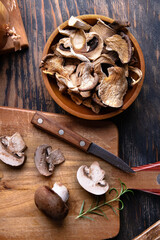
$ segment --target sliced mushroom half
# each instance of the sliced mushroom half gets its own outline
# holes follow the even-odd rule
[[[46,144],[45,144],[38,146],[35,152],[35,156],[34,158],[36,167],[40,173],[41,174],[45,176],[49,176],[53,174],[53,172],[55,165],[57,165],[65,161],[65,159],[63,153],[59,150],[61,149],[52,150],[52,147]]]
[[[1,137],[0,140],[0,160],[1,160],[5,163],[12,166],[19,166],[23,164],[25,160],[25,156],[23,151],[25,150],[26,146],[24,141],[21,135],[17,132],[16,133],[11,136],[12,137],[7,136]]]
[[[100,167],[98,162],[93,162],[90,167],[88,167],[85,165],[83,165],[78,169],[77,174],[77,179],[80,185],[87,191],[93,194],[97,195],[101,195],[107,192],[109,188],[109,184],[106,182],[105,177],[105,171],[102,169]]]

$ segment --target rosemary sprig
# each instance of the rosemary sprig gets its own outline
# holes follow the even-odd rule
[[[108,206],[112,209],[115,214],[117,214],[116,210],[115,209],[112,205],[113,202],[120,202],[121,206],[118,210],[122,210],[124,208],[124,204],[122,200],[119,198],[123,195],[129,192],[133,193],[133,191],[127,188],[125,184],[126,183],[124,183],[120,181],[121,189],[119,193],[116,188],[112,188],[109,190],[109,194],[114,191],[115,191],[116,195],[115,197],[108,201],[106,201],[100,204],[99,201],[98,197],[97,200],[95,204],[92,203],[89,208],[85,211],[84,210],[85,201],[83,201],[79,214],[75,219],[81,218],[85,218],[89,219],[93,221],[94,219],[85,215],[89,214],[94,214],[105,217],[107,219],[108,219],[106,215],[102,209],[101,209],[102,207],[107,205]]]

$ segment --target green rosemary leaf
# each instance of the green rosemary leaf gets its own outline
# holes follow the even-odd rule
[[[89,213],[94,214],[101,216],[105,216],[104,215],[103,213],[99,213],[95,211],[93,211]]]
[[[109,190],[109,194],[113,191],[117,192],[116,193],[116,197],[114,198],[117,198],[119,194],[117,189],[116,188],[112,188]]]
[[[107,216],[102,209],[101,210],[100,208],[96,210],[102,212],[104,217],[108,220],[108,217]]]
[[[118,200],[121,204],[121,207],[119,208],[116,208],[121,211],[122,209],[123,211],[124,205],[124,204],[122,200],[118,199]]]
[[[90,220],[95,221],[93,218],[86,216],[83,215],[82,218],[85,218]]]
[[[116,215],[118,215],[116,211],[112,205],[110,204],[105,204],[110,207]]]
[[[79,214],[80,216],[84,211],[84,205],[85,201],[84,200],[81,206],[81,208]]]

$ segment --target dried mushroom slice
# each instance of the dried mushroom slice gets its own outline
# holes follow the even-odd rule
[[[116,51],[117,52],[120,59],[123,64],[128,63],[130,60],[131,55],[130,57],[129,47],[128,44],[125,39],[123,39],[120,35],[116,34],[111,37],[108,37],[105,41],[107,51],[108,50]]]
[[[103,79],[99,86],[98,93],[98,95],[104,104],[111,107],[118,108],[122,106],[123,104],[123,98],[128,88],[128,84],[127,80],[125,76],[125,72],[123,68],[117,67],[112,67],[108,69],[109,73],[109,76]]]
[[[93,64],[86,62],[85,64],[84,62],[78,65],[76,73],[78,79],[79,77],[80,81],[80,86],[77,88],[81,91],[87,91],[92,89],[97,85],[98,81],[98,75],[95,73],[93,73],[94,67],[93,69]]]
[[[90,32],[94,32],[98,34],[103,40],[103,41],[107,38],[112,36],[117,33],[116,32],[116,31],[110,27],[110,26],[106,24],[100,19],[99,18],[97,22],[90,30]]]
[[[68,22],[68,26],[74,27],[79,29],[88,30],[92,27],[91,26],[82,20],[76,17],[72,16],[71,16]]]
[[[131,76],[132,83],[131,81],[130,85],[133,86],[141,81],[142,77],[142,72],[139,68],[131,66],[128,67],[129,71],[130,71],[134,72],[138,77],[139,78],[135,79],[132,77]]]
[[[103,41],[101,37],[96,33],[92,32],[88,33],[86,33],[86,40],[88,48],[88,51],[83,53],[83,55],[87,57],[88,59],[93,60],[97,59],[101,54],[103,49]]]
[[[109,26],[114,30],[118,32],[122,31],[126,31],[127,29],[125,28],[130,27],[130,22],[126,21],[114,20],[116,21],[114,21],[111,23],[109,23]]]
[[[73,49],[76,53],[80,53],[87,52],[89,47],[87,47],[86,37],[85,32],[81,29],[80,29],[76,31],[74,35],[73,33],[70,37],[71,44]]]
[[[0,160],[1,160],[5,163],[12,166],[19,166],[23,164],[25,160],[25,156],[23,151],[26,149],[26,145],[21,135],[17,132],[16,133],[11,136],[12,137],[6,136],[4,136],[0,138]]]
[[[69,89],[68,88],[68,93],[73,101],[78,105],[81,105],[83,101],[83,97],[78,94],[74,92]]]
[[[64,76],[57,73],[56,72],[55,76],[57,80],[58,81],[62,84],[68,87],[68,89],[72,89],[72,91],[76,92],[80,92],[79,91],[77,87],[74,83],[73,81],[72,81],[68,78],[64,77]],[[69,77],[71,78],[73,74]]]
[[[64,76],[68,76],[68,71],[63,67],[64,59],[61,57],[57,56],[54,54],[48,54],[48,55],[44,57],[41,61],[40,67],[45,74],[53,75],[57,72],[62,74]]]
[[[63,35],[68,37],[75,33],[77,31],[74,29],[61,29],[59,26],[58,29],[59,33]]]
[[[91,108],[94,113],[98,114],[100,111],[101,110],[101,106],[94,102],[94,100],[93,102],[91,98],[86,98],[88,99],[83,100],[83,105],[89,108]]]

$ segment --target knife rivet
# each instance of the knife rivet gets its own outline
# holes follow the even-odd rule
[[[160,184],[160,174],[158,174],[157,179],[158,184]]]
[[[64,130],[62,129],[59,130],[59,135],[63,135],[64,134]]]
[[[80,146],[83,147],[84,147],[86,143],[84,143],[86,142],[82,140],[81,142],[80,140]]]
[[[37,120],[39,124],[42,124],[43,123],[43,119],[42,118],[38,118],[38,120]]]

